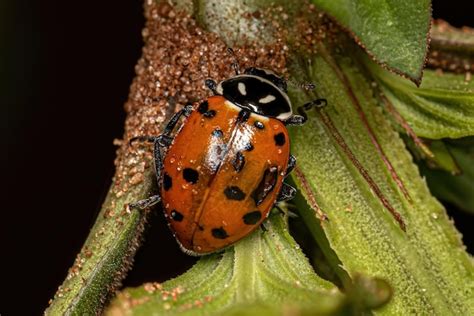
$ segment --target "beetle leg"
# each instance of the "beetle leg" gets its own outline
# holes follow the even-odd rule
[[[161,150],[162,147],[167,147],[171,144],[172,140],[171,138],[170,141],[169,145],[165,146],[162,146],[165,144],[161,144],[159,140],[155,140],[154,145],[154,161],[156,178],[157,178],[158,187],[160,187],[161,181],[161,173],[163,166],[163,162]],[[164,136],[165,135],[161,135],[157,137]]]
[[[187,104],[183,109],[176,113],[172,117],[164,129],[163,134],[158,136],[153,139],[154,147],[154,154],[155,170],[158,183],[159,185],[161,181],[161,171],[163,166],[161,149],[169,147],[174,139],[170,135],[177,124],[177,123],[182,115],[188,117],[193,110],[192,104]]]
[[[218,94],[216,88],[217,88],[217,84],[214,80],[210,79],[206,79],[205,82],[206,87],[208,88],[216,95]]]
[[[327,105],[327,100],[325,99],[316,99],[312,101],[307,103],[306,103],[299,107],[297,109],[298,113],[304,118],[303,124],[308,119],[307,115],[307,111],[311,110],[314,107],[318,108],[322,108]]]
[[[286,215],[286,212],[276,203],[273,207],[279,211],[281,215]]]
[[[304,124],[306,120],[306,118],[300,115],[293,115],[287,119],[284,123],[286,125],[292,125],[299,126]]]
[[[159,184],[161,180],[161,172],[163,164],[162,161],[162,156],[161,149],[169,147],[173,141],[172,137],[164,134],[157,136],[140,136],[132,138],[129,143],[131,144],[135,141],[146,142],[152,142],[154,145],[154,157],[155,171],[157,178]],[[140,203],[141,201],[135,202]]]
[[[146,142],[152,142],[154,145],[154,159],[156,178],[157,176],[158,187],[161,183],[161,173],[163,165],[161,149],[169,147],[172,143],[173,139],[170,135],[175,127],[177,123],[182,115],[188,116],[192,113],[193,108],[192,104],[187,104],[183,109],[176,113],[172,117],[165,127],[163,133],[157,136],[140,136],[130,139],[129,144],[131,144],[135,141]],[[150,197],[130,204],[129,205],[130,208],[146,209],[162,201],[160,195],[154,195]]]
[[[127,206],[130,208],[137,208],[141,210],[143,210],[152,206],[160,202],[161,201],[161,197],[158,195],[154,195],[150,197],[142,200],[137,201],[137,202],[131,203]]]
[[[298,214],[288,209],[288,204],[286,205],[287,209],[285,210],[282,209],[278,204],[279,203],[275,203],[275,205],[273,207],[279,211],[281,215],[285,216],[289,218],[297,218],[299,217]]]
[[[296,158],[292,155],[290,153],[289,158],[289,159],[286,171],[285,176],[286,177],[290,174],[295,167],[296,165]]]
[[[296,194],[296,189],[289,185],[285,183],[284,182],[281,190],[277,198],[276,202],[288,201],[289,200],[293,199]]]
[[[167,147],[172,144],[173,137],[169,136],[162,134],[163,135],[153,136],[140,136],[134,137],[130,139],[129,144],[132,145],[134,141],[155,143],[155,142],[159,143],[161,147]]]
[[[228,47],[227,50],[228,53],[232,56],[234,60],[231,65],[231,66],[234,70],[235,71],[235,75],[239,75],[240,73],[240,68],[237,57],[234,51],[231,47]]]
[[[173,116],[167,124],[162,134],[158,136],[140,136],[130,139],[129,143],[131,144],[135,141],[148,142],[152,142],[154,145],[154,156],[155,170],[158,182],[159,184],[161,180],[162,157],[161,149],[169,147],[173,141],[173,137],[170,135],[177,124],[179,120],[182,115],[189,116],[193,109],[192,105],[188,104],[181,110],[173,115]]]
[[[161,147],[167,147],[171,144],[173,139],[170,135],[175,127],[181,116],[183,115],[187,117],[191,114],[193,108],[192,104],[188,104],[181,110],[174,114],[165,127],[163,133],[158,136],[139,136],[131,138],[129,142],[130,146],[134,141],[144,142],[159,143]]]
[[[129,145],[133,145],[133,143],[137,141],[142,143],[143,142],[149,142],[153,143],[155,138],[157,138],[154,136],[138,136],[131,138],[129,141]]]
[[[173,139],[172,137],[163,134],[158,136],[143,136],[132,138],[130,142],[135,141],[135,140],[153,142],[154,144],[154,161],[156,178],[157,178],[158,187],[160,187],[161,181],[161,171],[163,166],[161,150],[164,147],[168,147],[171,143]],[[129,205],[130,208],[137,208],[142,210],[150,207],[162,201],[160,195],[154,195],[150,197],[130,204]]]
[[[297,108],[297,112],[301,115],[293,115],[284,122],[287,125],[302,125],[307,121],[308,117],[306,112],[313,108],[314,107],[318,108],[322,108],[327,105],[327,100],[325,99],[316,99],[312,101],[307,103],[306,103],[301,106]]]
[[[161,170],[163,165],[162,162],[162,156],[161,149],[169,147],[173,141],[172,137],[164,134],[157,136],[140,136],[132,138],[129,142],[131,145],[134,141],[147,142],[152,142],[154,145],[154,158],[155,170],[158,182],[159,184],[161,180]],[[140,203],[141,201],[135,202]]]
[[[175,127],[181,116],[183,115],[187,117],[189,116],[193,109],[193,108],[192,104],[188,104],[182,109],[173,115],[173,116],[169,121],[165,127],[163,133],[163,135],[169,136]]]
[[[191,113],[193,109],[192,104],[188,104],[181,110],[174,114],[165,127],[162,134],[158,136],[140,136],[134,137],[130,139],[129,144],[131,144],[136,141],[144,142],[148,142],[155,143],[157,140],[161,145],[162,147],[166,147],[170,145],[172,140],[171,134],[177,123],[182,115],[188,117]]]

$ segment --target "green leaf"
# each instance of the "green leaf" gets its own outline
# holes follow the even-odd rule
[[[440,140],[430,141],[429,148],[432,153],[433,153],[433,157],[426,159],[426,161],[431,168],[436,169],[441,169],[448,172],[453,175],[459,175],[461,172],[452,154],[448,148],[443,141]]]
[[[440,73],[430,70],[425,70],[423,83],[418,89],[399,77],[389,73],[368,60],[367,65],[375,77],[386,97],[409,124],[418,136],[432,139],[449,138],[457,138],[474,135],[474,81],[466,81],[464,75],[445,73]]]
[[[329,104],[320,112],[312,111],[309,115],[309,120],[303,127],[291,129],[293,152],[299,161],[293,177],[311,208],[305,203],[297,203],[299,212],[316,239],[327,238],[327,246],[321,248],[332,258],[333,264],[341,263],[339,274],[348,273],[351,278],[358,272],[383,278],[394,287],[393,300],[381,310],[379,314],[394,315],[403,315],[420,313],[446,315],[465,315],[474,313],[474,271],[472,262],[464,249],[459,236],[442,207],[430,194],[404,144],[378,107],[369,83],[349,58],[339,58],[335,60],[322,52],[318,57],[313,58],[308,72],[296,69],[293,74],[303,76],[315,83],[318,88],[318,95],[326,97]],[[322,115],[328,115],[355,156],[363,165],[389,202],[402,216],[406,224],[406,232],[402,231],[397,223],[381,202],[333,136],[332,132],[321,121]],[[384,153],[392,163],[409,194],[411,201],[407,200],[384,163],[371,140],[355,106],[358,102]],[[301,104],[309,100],[298,91],[292,90],[293,104]],[[319,207],[329,219],[321,223],[316,211]]]
[[[260,229],[223,253],[204,257],[188,272],[163,284],[146,284],[140,288],[127,289],[119,294],[109,307],[108,315],[122,315],[126,314],[141,315],[161,314],[170,315],[205,315],[216,314],[249,315],[253,312],[261,312],[265,315],[280,315],[284,310],[309,311],[314,315],[327,314],[339,314],[349,302],[332,284],[316,276],[304,255],[300,251],[299,247],[289,234],[282,216],[274,214],[265,224],[265,231]],[[377,293],[364,293],[364,303],[369,304],[373,299],[377,300]],[[385,297],[381,303],[385,303],[389,299]]]
[[[361,307],[358,311],[361,312],[368,309],[376,309],[386,304],[393,295],[392,289],[385,280],[378,278],[369,278],[365,276],[358,274],[354,274],[354,281],[352,285],[348,288],[347,294],[350,300],[351,300],[357,305]]]
[[[325,11],[350,32],[360,46],[362,46],[373,59],[392,70],[409,78],[417,84],[421,83],[422,71],[428,47],[428,42],[431,14],[431,2],[427,0],[416,1],[406,0],[387,0],[383,1],[365,0],[313,0],[317,7]]]
[[[474,214],[474,147],[472,144],[463,146],[458,144],[453,144],[449,142],[446,142],[450,153],[454,158],[457,165],[460,171],[460,174],[453,175],[452,173],[442,170],[434,170],[425,166],[424,164],[421,164],[422,172],[425,176],[430,189],[433,194],[442,200],[453,203],[461,209]]]

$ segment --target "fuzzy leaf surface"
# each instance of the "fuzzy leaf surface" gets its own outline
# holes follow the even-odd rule
[[[464,75],[445,73],[439,74],[432,70],[425,70],[423,82],[419,88],[413,86],[397,76],[385,71],[373,63],[368,62],[369,67],[377,79],[383,92],[387,98],[410,125],[418,136],[432,139],[449,138],[457,138],[474,135],[474,80],[467,81]]]
[[[282,216],[274,215],[266,224],[266,231],[259,230],[227,250],[222,254],[216,254],[204,257],[188,272],[161,285],[146,284],[138,288],[127,289],[119,294],[108,309],[107,315],[212,315],[226,314],[239,315],[250,315],[250,311],[268,315],[280,315],[282,310],[308,311],[317,315],[325,314],[334,315],[341,313],[346,303],[345,297],[330,283],[316,276],[304,255],[288,232]]]
[[[381,1],[367,0],[313,0],[314,5],[325,11],[350,32],[357,42],[361,46],[379,63],[409,78],[416,83],[421,82],[422,71],[428,46],[428,40],[431,16],[431,2],[427,0],[416,1],[406,0],[385,0]]]
[[[293,152],[299,161],[293,177],[310,207],[305,203],[298,203],[300,214],[317,239],[327,238],[325,253],[333,259],[333,265],[341,265],[339,273],[344,282],[346,272],[351,278],[358,272],[383,278],[394,287],[394,296],[391,302],[377,313],[385,315],[404,315],[414,313],[450,315],[471,314],[474,310],[473,302],[474,272],[473,265],[461,242],[459,235],[448,218],[441,204],[432,197],[399,136],[377,106],[370,84],[349,59],[339,58],[336,69],[330,56],[313,58],[311,68],[305,75],[317,85],[318,95],[327,98],[328,104],[323,110],[332,120],[335,126],[357,158],[368,171],[389,202],[402,216],[406,224],[406,233],[402,230],[334,139],[321,120],[317,111],[310,112],[309,120],[303,127],[292,129]],[[404,197],[368,136],[367,129],[362,123],[354,106],[355,99],[359,103],[383,150],[399,175],[410,195],[411,202]],[[296,91],[292,95],[294,104],[301,104],[309,100]],[[328,217],[327,221],[320,222],[316,215],[317,204]],[[349,95],[350,88],[355,98]],[[347,79],[341,81],[341,75]]]
[[[45,315],[93,315],[102,310],[104,302],[108,299],[112,289],[116,287],[130,263],[131,258],[137,248],[138,239],[143,229],[145,217],[144,213],[137,211],[127,212],[127,204],[147,197],[152,189],[152,181],[145,181],[136,186],[123,196],[117,198],[112,185],[96,221],[81,251],[78,255],[64,282],[59,288],[51,304],[45,312]]]
[[[446,146],[453,157],[459,169],[458,174],[453,174],[444,170],[434,170],[427,167],[423,164],[422,169],[423,173],[426,177],[430,189],[439,199],[453,203],[461,209],[467,212],[474,214],[474,147],[471,140],[471,144],[462,145],[458,144],[452,144],[447,142]]]

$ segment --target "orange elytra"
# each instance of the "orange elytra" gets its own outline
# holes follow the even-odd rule
[[[307,116],[294,115],[288,98],[286,81],[268,70],[248,67],[245,72],[218,83],[206,79],[206,85],[215,95],[202,102],[187,106],[172,117],[161,135],[138,137],[134,139],[153,141],[154,145],[155,165],[160,194],[131,205],[142,209],[161,201],[170,227],[183,251],[191,255],[202,255],[218,251],[238,241],[256,229],[267,217],[275,204],[292,198],[297,190],[284,183],[284,179],[295,165],[295,159],[290,153],[290,140],[286,125],[302,125]],[[326,100],[319,99],[303,106],[307,108]],[[178,123],[177,131],[173,132]]]

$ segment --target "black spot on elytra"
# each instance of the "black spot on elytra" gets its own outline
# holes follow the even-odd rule
[[[254,211],[252,211],[245,214],[242,218],[244,223],[248,225],[254,225],[259,222],[262,217],[262,213],[258,210]]]
[[[241,152],[237,152],[236,156],[235,157],[232,161],[232,164],[235,170],[235,171],[240,172],[243,168],[245,164],[245,159],[244,155]]]
[[[170,217],[175,221],[181,222],[183,220],[184,216],[179,212],[175,210],[172,210],[170,214]]]
[[[254,124],[255,127],[259,129],[264,129],[264,125],[263,123],[259,121],[255,121]]]
[[[215,116],[216,115],[216,111],[214,110],[210,110],[206,112],[202,115],[208,118],[211,118]]]
[[[212,132],[212,135],[219,138],[223,137],[223,133],[222,130],[221,130],[217,128]]]
[[[246,195],[239,187],[235,186],[228,186],[224,191],[224,193],[228,199],[232,200],[236,200],[240,201],[245,199]]]
[[[228,237],[228,235],[226,231],[221,227],[219,228],[215,228],[211,230],[213,237],[214,237],[218,239],[224,239]]]
[[[205,101],[201,103],[198,108],[198,112],[202,114],[206,113],[208,110],[209,105],[207,101]]]
[[[197,183],[197,182],[199,178],[199,173],[195,170],[191,168],[185,168],[183,171],[183,177],[186,181],[191,183],[193,184]]]
[[[253,147],[252,142],[251,144],[250,142],[246,144],[244,148],[246,151],[252,151],[254,149],[254,145]]]
[[[278,171],[277,167],[270,167],[265,171],[261,180],[259,184],[256,188],[251,195],[255,202],[257,206],[261,204],[268,195],[274,188],[276,184],[278,175],[277,171]]]
[[[168,191],[172,186],[172,179],[165,171],[163,178],[163,187],[165,191]]]
[[[285,137],[284,133],[282,132],[279,133],[274,136],[275,144],[278,146],[282,146],[284,145],[286,140]]]
[[[250,115],[250,112],[247,110],[243,109],[239,112],[237,120],[240,122],[245,122],[249,119]]]

